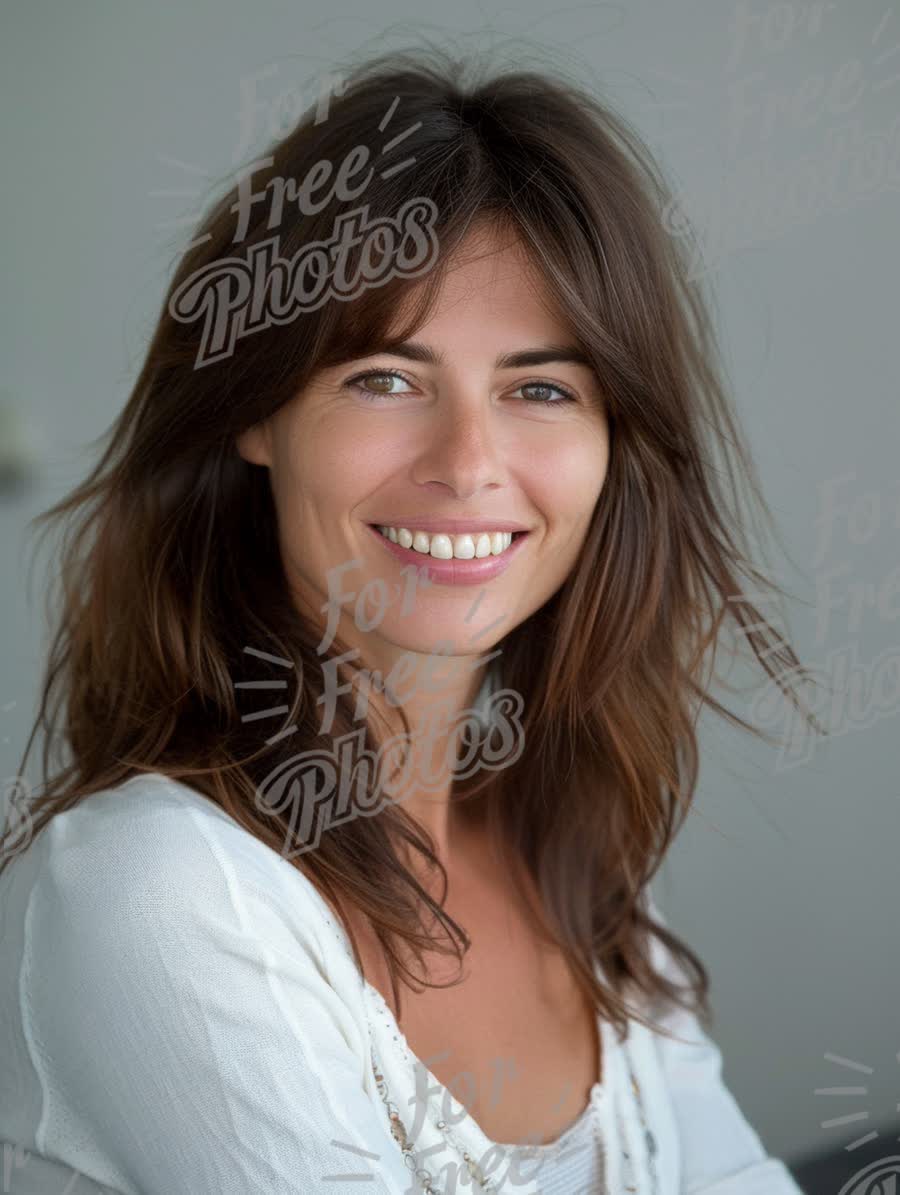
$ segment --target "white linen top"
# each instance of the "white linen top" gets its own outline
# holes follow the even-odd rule
[[[505,1187],[498,1183],[492,1190],[519,1188],[525,1177],[537,1177],[541,1195],[608,1195],[604,1134],[608,1117],[603,1106],[608,1103],[614,1110],[617,1132],[614,1145],[621,1150],[619,1176],[625,1190],[637,1190],[632,1156],[623,1146],[629,1139],[629,1127],[623,1115],[623,1105],[637,1101],[637,1093],[623,1083],[620,1051],[604,1059],[604,1049],[610,1049],[608,1033],[600,1032],[597,1066],[605,1081],[593,1083],[587,1104],[578,1117],[553,1142],[523,1146],[497,1142],[487,1137],[475,1120],[468,1115],[462,1131],[447,1123],[447,1113],[454,1101],[451,1093],[434,1076],[413,1052],[380,992],[370,985],[366,985],[374,1019],[381,1018],[387,1031],[405,1058],[410,1072],[420,1074],[418,1091],[435,1088],[444,1106],[437,1123],[444,1126],[445,1136],[459,1158],[469,1157],[484,1159],[498,1155],[508,1159],[504,1164],[491,1167],[489,1177],[507,1176]],[[616,1102],[611,1103],[614,1088],[621,1092]],[[521,1160],[512,1168],[511,1158],[518,1153]],[[448,1192],[457,1189],[448,1183]]]
[[[597,1104],[592,1098],[576,1122],[553,1145],[539,1146],[535,1152],[539,1166],[538,1179],[542,1195],[608,1195],[609,1188],[605,1180],[605,1160],[601,1122]]]
[[[457,1146],[483,1165],[504,1193],[562,1192],[551,1171],[489,1169],[484,1154],[489,1143],[467,1112],[414,1058],[381,994],[362,977],[342,927],[310,880],[211,801],[188,787],[152,772],[90,796],[51,821],[0,873],[0,1143],[4,1190],[17,1195],[306,1195],[310,1193],[395,1195],[422,1190],[407,1162],[434,1176],[436,1191],[465,1189]],[[592,1093],[590,1118],[607,1147],[603,1177],[610,1195],[803,1195],[781,1162],[769,1157],[720,1077],[721,1053],[692,1016],[675,1009],[662,1018],[684,1041],[674,1042],[632,1021],[625,1043],[601,1020],[604,1083]],[[416,1148],[405,1156],[392,1132],[387,1101],[398,1111]],[[638,1104],[628,1099],[627,1068],[634,1073],[651,1136],[641,1129]],[[671,955],[658,953],[657,965],[675,975]]]

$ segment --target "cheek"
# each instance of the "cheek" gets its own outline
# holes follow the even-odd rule
[[[361,434],[358,422],[354,428],[342,427],[339,432],[320,438],[308,451],[306,464],[308,483],[307,488],[314,501],[344,515],[352,512],[398,470],[404,459],[396,443],[396,437],[381,437]]]
[[[366,497],[397,464],[396,444],[388,440],[362,434],[359,420],[334,418],[298,422],[283,434],[276,449],[272,478],[273,491],[278,508],[303,519],[304,512],[309,520],[322,515],[321,521],[339,519]]]
[[[609,463],[609,443],[604,431],[580,427],[530,456],[522,477],[522,483],[549,519],[570,524],[581,522],[590,516],[605,482]]]

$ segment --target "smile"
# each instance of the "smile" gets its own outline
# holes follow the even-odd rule
[[[391,538],[392,528],[385,528],[387,534],[382,533],[381,525],[366,524],[376,541],[392,556],[403,565],[415,565],[419,574],[433,584],[472,585],[486,582],[506,571],[520,554],[529,541],[530,531],[503,532],[482,532],[471,535],[429,534],[402,528],[394,530],[395,538]],[[473,550],[469,556],[456,556],[455,552],[459,547],[465,554],[470,544]],[[490,552],[481,556],[477,555],[479,548],[483,553],[486,541],[490,543]],[[407,535],[402,537],[410,541],[408,547],[403,544],[401,534],[406,529]],[[494,551],[495,542],[498,550]]]
[[[380,525],[376,528],[381,535],[404,548],[442,560],[458,559],[462,560],[481,559],[492,555],[497,556],[509,549],[515,537],[523,533],[510,531],[478,532],[460,534],[430,533],[420,530],[412,531],[404,527],[391,527]]]

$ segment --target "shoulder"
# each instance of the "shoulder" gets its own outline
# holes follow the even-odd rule
[[[204,1195],[259,1191],[290,1193],[320,1189],[323,1174],[347,1170],[347,1147],[383,1160],[392,1181],[377,1183],[377,1191],[399,1190],[405,1168],[393,1145],[373,1081],[364,987],[351,957],[340,955],[311,881],[207,799],[161,777],[144,776],[92,795],[55,818],[33,839],[29,895],[24,920],[25,952],[16,990],[32,1067],[40,1079],[45,1109],[41,1129],[49,1152],[62,1156],[67,1142],[84,1139],[146,1195],[182,1190]]]
[[[180,933],[193,938],[221,939],[228,933],[253,933],[264,941],[299,943],[323,970],[342,975],[341,955],[349,952],[325,902],[310,879],[204,795],[159,773],[146,773],[90,795],[73,808],[54,816],[30,846],[37,854],[29,911],[30,936],[41,934],[50,948],[56,935],[76,933],[85,944],[94,941],[108,954],[108,943],[128,937]]]

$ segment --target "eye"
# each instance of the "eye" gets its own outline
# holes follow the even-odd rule
[[[345,380],[344,386],[354,390],[366,401],[372,401],[380,397],[389,398],[398,397],[401,392],[388,390],[374,389],[358,384],[366,379],[397,380],[405,382],[411,386],[413,382],[399,371],[375,370],[371,369]]]
[[[545,391],[555,391],[563,397],[559,399],[553,400],[546,398],[534,398],[526,401],[536,402],[542,405],[561,405],[578,401],[575,395],[569,390],[549,381],[541,380],[523,383],[519,386],[519,390],[536,389]]]
[[[379,389],[359,384],[369,379],[377,379],[390,383],[395,380],[413,385],[412,381],[404,374],[395,370],[369,370],[349,378],[342,385],[353,390],[366,401],[373,401],[379,398],[393,398],[398,397],[407,392],[388,389]],[[577,397],[566,388],[546,380],[537,380],[520,384],[518,390],[537,390],[545,392],[545,397],[526,397],[525,401],[539,405],[553,406],[579,402]],[[555,399],[546,397],[546,392],[555,392],[562,397]]]

